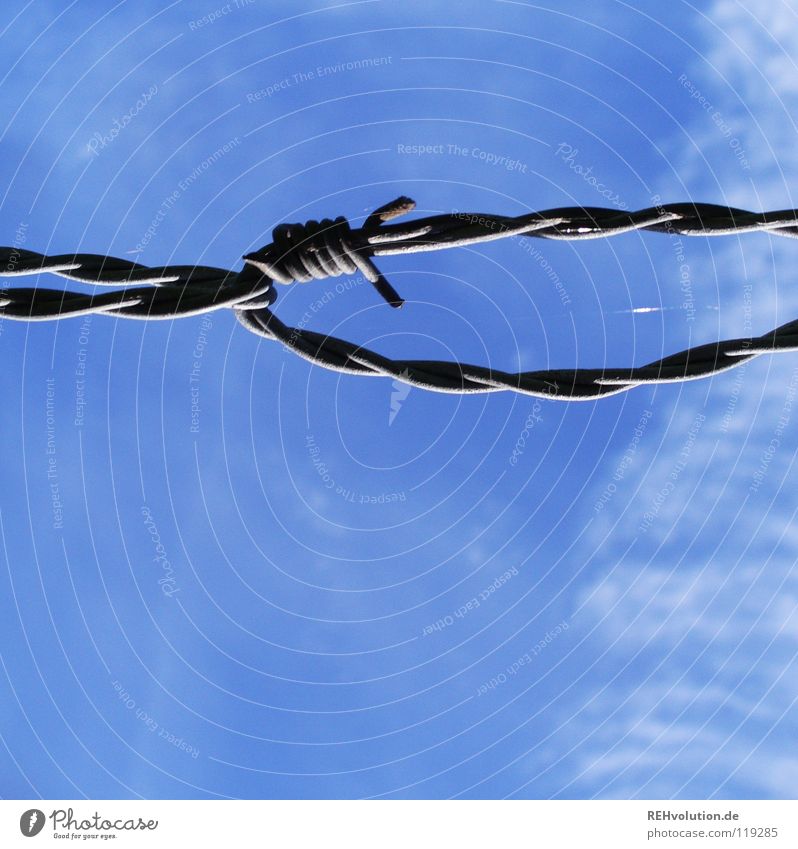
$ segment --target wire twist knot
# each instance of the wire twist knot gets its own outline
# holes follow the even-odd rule
[[[560,208],[511,216],[451,212],[396,224],[385,223],[415,209],[414,201],[402,196],[374,210],[357,230],[343,217],[275,227],[274,242],[245,257],[245,267],[239,272],[203,265],[149,266],[116,257],[79,253],[49,256],[19,247],[0,247],[0,277],[54,274],[92,286],[121,287],[104,293],[54,289],[38,285],[0,290],[0,319],[39,321],[96,313],[143,320],[189,316],[229,307],[244,326],[265,338],[281,342],[298,355],[326,369],[364,376],[381,376],[439,392],[468,393],[510,390],[530,395],[572,401],[600,398],[639,386],[686,381],[718,374],[753,358],[778,351],[798,351],[798,321],[789,322],[759,337],[734,339],[695,346],[638,367],[585,369],[549,369],[514,373],[460,362],[392,359],[348,341],[300,327],[287,327],[269,308],[276,299],[275,283],[302,282],[361,271],[388,303],[400,307],[403,301],[375,266],[371,258],[468,246],[513,236],[549,239],[592,239],[638,230],[699,237],[762,231],[775,236],[798,238],[798,210],[754,212],[711,204],[687,203],[667,204],[631,212],[587,207]]]
[[[374,250],[368,238],[358,237],[353,232],[347,219],[343,215],[334,219],[310,220],[304,223],[280,224],[272,230],[272,243],[243,257],[244,261],[279,283],[286,285],[296,282],[304,282],[360,272],[392,307],[401,307],[404,301],[371,260]],[[373,239],[381,223],[413,209],[415,203],[403,197],[371,213],[362,232],[368,232]]]

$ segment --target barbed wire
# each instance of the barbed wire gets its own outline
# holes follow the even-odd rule
[[[361,272],[390,306],[399,307],[405,302],[373,263],[373,257],[444,249],[515,236],[555,239],[600,238],[637,230],[706,237],[758,231],[798,239],[798,210],[757,213],[713,204],[686,203],[662,205],[632,212],[590,207],[569,207],[511,216],[454,212],[396,224],[386,223],[415,209],[415,202],[402,196],[370,213],[360,229],[353,229],[345,217],[276,226],[271,243],[244,257],[244,268],[237,272],[209,266],[176,265],[153,267],[122,259],[95,254],[47,255],[16,247],[0,247],[0,277],[52,273],[84,284],[125,287],[101,294],[33,287],[0,290],[0,317],[24,321],[44,321],[97,313],[144,320],[184,317],[230,307],[247,330],[280,342],[298,355],[324,368],[356,375],[383,376],[438,392],[477,393],[510,390],[530,395],[570,401],[596,399],[642,385],[686,381],[715,375],[762,354],[798,349],[798,321],[790,322],[759,337],[728,340],[693,347],[643,366],[620,369],[552,369],[514,373],[459,362],[390,359],[354,343],[306,329],[287,327],[269,308],[278,297],[273,283],[287,284]]]

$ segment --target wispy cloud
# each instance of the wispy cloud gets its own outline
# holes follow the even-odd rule
[[[654,419],[617,494],[595,518],[585,559],[591,558],[601,574],[582,596],[583,610],[620,671],[586,709],[585,727],[599,729],[582,744],[583,780],[599,795],[650,797],[707,793],[784,796],[796,778],[795,762],[783,755],[783,724],[794,719],[798,646],[798,538],[793,525],[798,502],[793,494],[798,363],[783,355],[761,359],[712,380],[712,386],[695,384],[656,397]],[[710,47],[687,71],[751,155],[751,171],[739,167],[727,137],[700,107],[684,128],[695,145],[672,139],[672,166],[694,197],[760,210],[796,205],[790,191],[798,178],[798,132],[792,118],[798,111],[798,69],[786,46],[798,26],[795,10],[785,4],[719,2],[707,15],[700,38]],[[798,315],[798,292],[789,278],[795,266],[793,241],[758,235],[720,241],[691,262],[692,280],[716,288],[720,302],[719,314],[698,311],[692,331],[695,342],[743,335],[742,285],[752,283],[750,331],[754,336]],[[657,188],[664,198],[673,193],[673,175],[663,175]],[[614,563],[610,553],[632,543],[629,555]]]

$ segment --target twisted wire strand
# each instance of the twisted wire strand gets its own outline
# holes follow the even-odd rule
[[[153,268],[122,259],[92,254],[47,256],[33,251],[0,246],[0,276],[18,276],[50,273],[88,284],[112,286],[122,283],[141,283],[146,285],[125,288],[102,294],[91,294],[38,287],[28,288],[17,287],[0,291],[0,316],[25,321],[44,321],[95,313],[102,313],[137,319],[168,319],[199,314],[224,307],[255,308],[272,303],[271,282],[247,265],[240,273],[207,266],[168,266]]]
[[[486,367],[447,361],[389,359],[373,351],[338,338],[311,331],[286,326],[268,309],[237,313],[238,320],[248,329],[266,338],[279,341],[302,358],[331,370],[360,375],[390,377],[401,382],[429,390],[447,393],[469,394],[510,390],[532,396],[568,401],[587,401],[619,393],[639,386],[696,380],[726,371],[756,357],[777,352],[798,350],[798,321],[789,322],[757,338],[742,338],[711,343],[687,349],[639,367],[592,369],[554,369],[511,373]]]
[[[124,287],[102,294],[33,287],[0,290],[0,316],[14,320],[41,321],[98,313],[143,320],[189,316],[230,307],[244,326],[262,337],[278,341],[303,358],[325,368],[355,375],[382,376],[434,391],[460,393],[507,391],[567,401],[590,400],[626,391],[637,386],[699,379],[725,371],[755,357],[774,352],[798,350],[798,321],[790,322],[759,337],[728,340],[693,347],[637,368],[553,369],[512,373],[469,364],[429,360],[394,360],[342,339],[286,325],[269,309],[277,297],[272,283],[289,284],[361,272],[390,306],[399,307],[405,302],[374,264],[373,257],[443,249],[520,235],[548,239],[599,238],[641,229],[696,237],[761,231],[790,238],[798,238],[798,209],[759,213],[711,204],[687,203],[662,205],[632,212],[590,207],[569,207],[529,213],[515,217],[455,212],[392,225],[388,222],[415,209],[411,199],[402,196],[370,213],[360,229],[353,229],[345,217],[276,226],[271,243],[244,257],[244,268],[237,272],[209,266],[178,265],[151,267],[119,258],[93,254],[45,255],[21,248],[0,247],[0,277],[51,273],[86,284]]]

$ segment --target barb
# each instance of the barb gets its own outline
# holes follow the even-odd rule
[[[13,288],[0,291],[0,316],[23,321],[51,320],[99,312],[134,319],[171,319],[230,307],[247,330],[281,343],[316,365],[350,374],[387,377],[430,390],[454,393],[478,393],[510,390],[530,395],[570,401],[595,399],[643,385],[693,380],[719,373],[760,355],[798,349],[798,321],[790,322],[762,336],[711,343],[691,348],[640,367],[621,369],[560,369],[511,373],[473,365],[433,360],[393,360],[344,340],[283,324],[269,308],[277,298],[273,283],[289,284],[361,271],[387,303],[399,308],[404,302],[373,262],[373,257],[444,249],[519,235],[550,239],[599,238],[637,230],[708,236],[760,231],[791,238],[798,238],[798,210],[758,213],[710,204],[672,204],[631,212],[589,207],[560,208],[513,217],[454,212],[398,224],[386,223],[415,209],[411,199],[402,196],[369,214],[361,228],[353,229],[344,217],[277,226],[270,244],[244,257],[245,267],[238,272],[207,266],[176,265],[153,268],[118,258],[89,254],[48,256],[20,248],[0,248],[0,277],[52,273],[86,284],[124,287],[102,295],[43,288]]]

